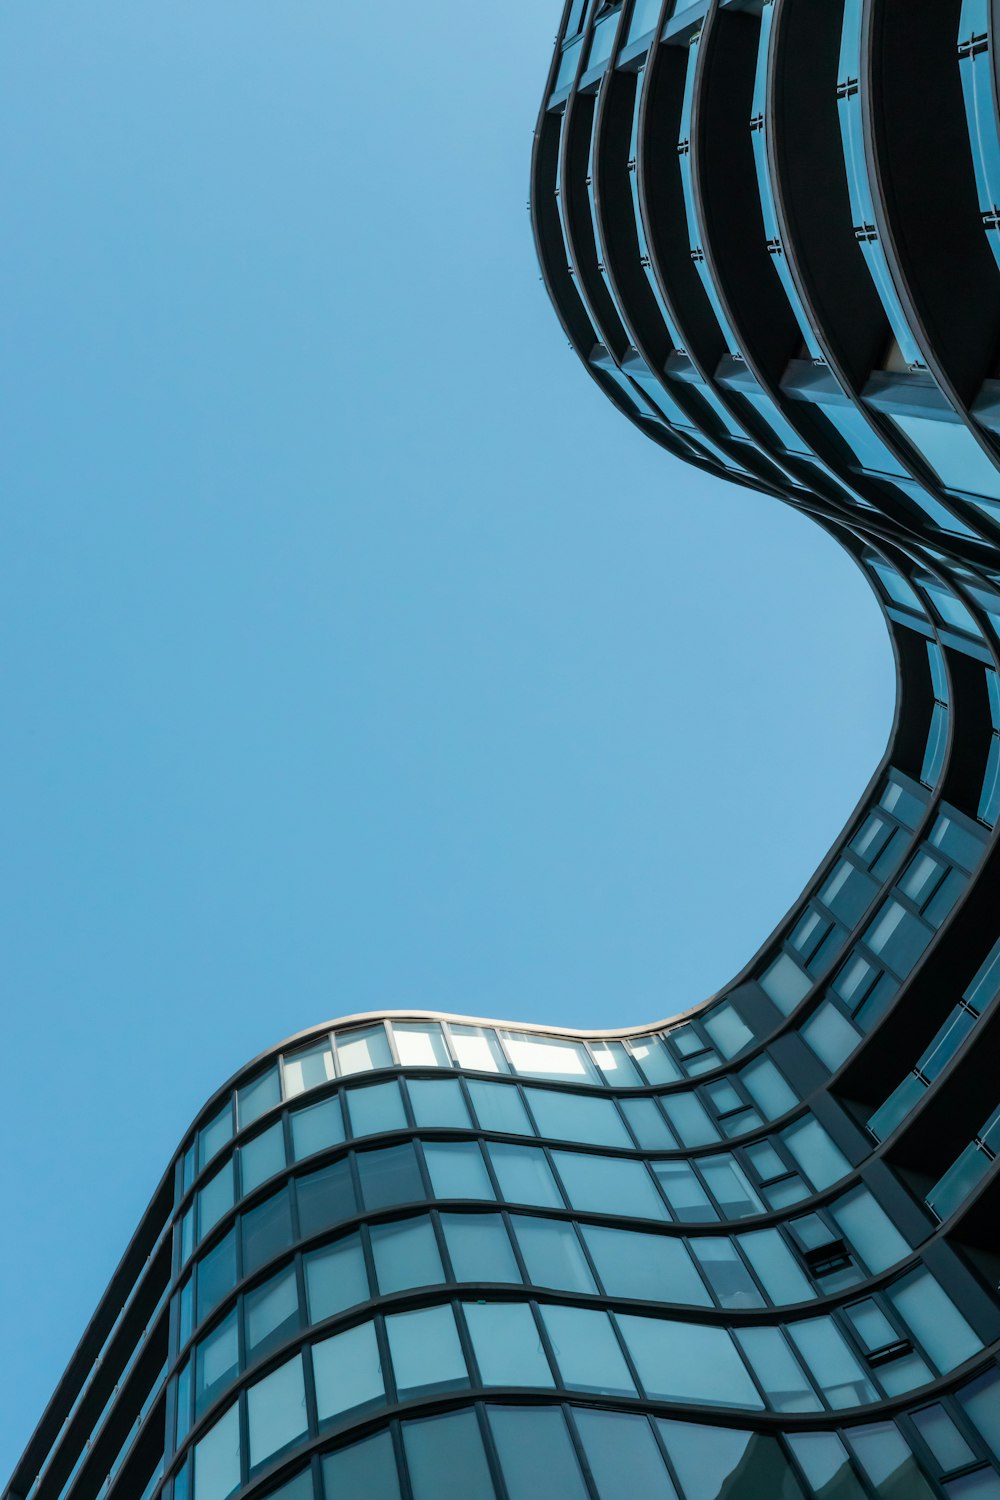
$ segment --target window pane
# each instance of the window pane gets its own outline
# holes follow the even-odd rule
[[[356,1197],[349,1160],[345,1158],[328,1167],[298,1179],[295,1183],[301,1236],[306,1238],[336,1225],[353,1216],[357,1211]]]
[[[494,1143],[487,1148],[499,1183],[502,1196],[506,1201],[544,1207],[563,1207],[563,1200],[544,1154],[540,1148]]]
[[[238,1406],[234,1405],[194,1447],[194,1500],[222,1500],[240,1485],[240,1443]]]
[[[399,1483],[391,1435],[385,1431],[366,1440],[325,1456],[322,1461],[324,1491],[328,1500],[400,1500]]]
[[[449,1028],[456,1057],[461,1068],[479,1072],[506,1073],[510,1070],[493,1028],[451,1024]]]
[[[660,1219],[667,1219],[666,1209],[643,1162],[564,1152],[553,1152],[553,1159],[573,1207],[585,1211]]]
[[[761,1410],[763,1403],[726,1330],[670,1321],[619,1315],[617,1319],[647,1394],[654,1399],[674,1400],[685,1404],[702,1402]]]
[[[525,1092],[540,1135],[585,1144],[603,1145],[630,1149],[633,1144],[613,1101],[609,1099],[531,1088]]]
[[[315,1500],[315,1495],[311,1470],[307,1468],[303,1470],[291,1480],[284,1484],[279,1489],[268,1492],[267,1500]]]
[[[215,1173],[198,1193],[199,1238],[204,1237],[234,1204],[234,1164],[231,1158]]]
[[[340,1074],[344,1076],[393,1065],[387,1037],[383,1025],[377,1025],[337,1034],[337,1055]]]
[[[700,1181],[689,1164],[682,1162],[657,1161],[651,1164],[675,1215],[679,1220],[690,1223],[717,1222],[718,1215]]]
[[[692,1238],[690,1245],[722,1307],[734,1309],[763,1307],[766,1303],[731,1240],[727,1238],[706,1238]]]
[[[934,1277],[929,1272],[920,1272],[890,1288],[889,1296],[897,1311],[942,1374],[975,1355],[982,1347],[982,1342]]]
[[[545,1493],[563,1500],[587,1500],[587,1493],[561,1411],[556,1409],[496,1407],[490,1409],[489,1418],[510,1500],[538,1500],[540,1485],[539,1456],[544,1454],[544,1478],[540,1481]]]
[[[719,1132],[695,1094],[682,1094],[665,1096],[662,1103],[669,1120],[682,1144],[693,1147],[714,1143],[719,1139]]]
[[[281,1102],[280,1080],[277,1067],[273,1067],[266,1072],[239,1089],[237,1096],[239,1125],[241,1129],[252,1123],[268,1110]]]
[[[786,1439],[814,1494],[836,1500],[853,1500],[861,1494],[846,1450],[836,1433],[814,1433],[789,1434]]]
[[[967,1415],[987,1444],[994,1457],[1000,1458],[1000,1375],[994,1370],[965,1386],[958,1394],[958,1398]]]
[[[291,1116],[292,1147],[294,1159],[299,1161],[317,1152],[342,1143],[346,1138],[339,1095],[310,1107],[293,1112]]]
[[[795,1107],[798,1102],[797,1096],[771,1061],[762,1059],[743,1069],[739,1075],[752,1099],[767,1119],[774,1119]]]
[[[876,1392],[837,1328],[829,1318],[819,1318],[790,1324],[788,1332],[833,1409],[839,1409],[876,1400]]]
[[[551,1387],[555,1384],[530,1307],[521,1303],[500,1304],[479,1302],[462,1304],[483,1386],[502,1386]]]
[[[380,1405],[384,1403],[384,1385],[374,1323],[368,1322],[312,1346],[318,1420],[322,1422],[363,1406]]]
[[[407,1129],[407,1123],[398,1083],[394,1080],[389,1082],[345,1091],[352,1136],[356,1138],[385,1131]]]
[[[199,1134],[199,1168],[204,1168],[233,1136],[233,1117],[231,1101],[227,1099],[226,1103],[213,1120],[203,1127]]]
[[[865,1473],[874,1486],[877,1494],[885,1500],[896,1500],[897,1496],[906,1496],[906,1500],[932,1500],[933,1491],[921,1474],[907,1444],[893,1424],[884,1422],[864,1429],[847,1429],[847,1440]]]
[[[394,1022],[392,1027],[399,1059],[403,1066],[418,1066],[451,1067],[451,1062],[440,1027],[435,1023],[406,1024]]]
[[[814,1294],[811,1286],[778,1230],[770,1229],[738,1236],[738,1243],[771,1300],[777,1305],[811,1300]]]
[[[616,1088],[641,1086],[643,1081],[636,1066],[622,1042],[618,1041],[592,1042],[591,1050],[597,1065],[609,1086]]]
[[[760,1327],[738,1331],[736,1337],[748,1359],[773,1409],[780,1412],[818,1412],[823,1408],[802,1369],[777,1328]]]
[[[304,1258],[304,1263],[310,1322],[316,1323],[367,1300],[369,1296],[368,1278],[359,1236],[354,1234]]]
[[[292,1245],[293,1241],[290,1200],[287,1188],[283,1188],[256,1208],[243,1215],[240,1220],[243,1250],[243,1275],[248,1275]]]
[[[640,1042],[630,1042],[631,1055],[637,1060],[648,1083],[655,1085],[676,1082],[681,1076],[679,1069],[660,1038],[654,1036],[645,1038]]]
[[[333,1059],[328,1040],[324,1038],[321,1042],[285,1057],[283,1063],[285,1098],[292,1098],[304,1092],[321,1085],[334,1077]]]
[[[381,1151],[359,1153],[357,1160],[364,1206],[369,1211],[398,1204],[423,1200],[425,1193],[414,1146],[409,1143]]]
[[[892,1221],[867,1189],[860,1189],[836,1201],[831,1207],[832,1215],[850,1244],[860,1253],[871,1272],[877,1274],[910,1254],[910,1247]]]
[[[246,1195],[285,1167],[285,1159],[283,1130],[280,1120],[239,1149],[242,1192]]]
[[[533,1136],[535,1132],[526,1112],[519,1090],[516,1086],[470,1079],[468,1087],[481,1128],[486,1131]]]
[[[238,1331],[235,1309],[216,1329],[197,1345],[195,1364],[195,1417],[199,1417],[233,1380],[239,1371]]]
[[[414,1080],[410,1079],[407,1084],[410,1101],[417,1127],[428,1127],[469,1128],[471,1124],[467,1107],[458,1080]]]
[[[675,1500],[676,1494],[646,1417],[580,1408],[573,1414],[592,1474],[601,1500]]]
[[[636,1395],[635,1387],[608,1316],[605,1311],[545,1305],[542,1315],[562,1377],[562,1384],[569,1390],[593,1391],[605,1395]]]
[[[456,1280],[460,1282],[521,1282],[521,1277],[503,1219],[497,1214],[441,1214],[441,1221]]]
[[[527,1269],[529,1278],[533,1285],[583,1293],[595,1293],[597,1289],[573,1225],[566,1222],[514,1215],[512,1222]]]
[[[445,1305],[389,1316],[384,1320],[399,1399],[418,1391],[425,1394],[454,1390],[469,1385],[468,1376],[451,1306]]]
[[[680,1479],[686,1500],[766,1500],[803,1500],[802,1491],[776,1441],[771,1438],[733,1430],[712,1428],[659,1419],[657,1425]],[[855,1490],[823,1496],[823,1500],[862,1500]]]
[[[596,1226],[582,1226],[582,1232],[608,1296],[636,1297],[654,1301],[711,1307],[712,1300],[693,1264],[683,1241],[663,1236]]]
[[[660,1149],[669,1150],[677,1149],[677,1143],[654,1099],[622,1099],[620,1106],[641,1149],[656,1150]]]
[[[911,1414],[911,1419],[943,1471],[947,1472],[973,1462],[976,1455],[943,1407],[936,1405]]]
[[[423,1217],[371,1228],[371,1241],[379,1288],[383,1295],[413,1287],[438,1283],[445,1279],[433,1229],[429,1219]]]
[[[785,1131],[781,1138],[815,1190],[820,1191],[849,1173],[851,1166],[822,1126],[816,1120],[808,1119],[802,1123]]]
[[[495,1199],[495,1195],[480,1147],[477,1142],[452,1143],[424,1142],[424,1153],[434,1195],[440,1199],[454,1198]]]
[[[414,1500],[494,1500],[495,1493],[485,1455],[476,1414],[471,1411],[461,1411],[427,1420],[403,1424],[403,1441]]]
[[[247,1295],[245,1302],[245,1326],[248,1355],[256,1357],[268,1347],[278,1343],[298,1327],[299,1321],[298,1295],[294,1268],[289,1268]]]
[[[236,1283],[236,1254],[235,1231],[231,1230],[215,1248],[202,1258],[197,1267],[197,1319],[200,1323]]]
[[[703,1178],[726,1218],[740,1218],[763,1212],[764,1207],[742,1170],[733,1157],[723,1156],[699,1159],[698,1165]]]
[[[515,1070],[524,1076],[570,1081],[574,1079],[596,1083],[601,1083],[601,1077],[582,1043],[563,1038],[547,1037],[513,1031],[499,1032]]]
[[[251,1469],[291,1443],[307,1430],[307,1419],[301,1354],[296,1356],[250,1388],[247,1394],[247,1410],[249,1441],[249,1460]]]

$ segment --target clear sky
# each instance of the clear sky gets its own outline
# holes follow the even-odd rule
[[[377,0],[8,0],[0,9],[0,491],[2,499],[2,953],[6,1127],[2,1160],[0,1480],[11,1470],[181,1134],[207,1095],[250,1056],[307,1025],[360,1009],[421,1006],[590,1027],[661,1018],[708,995],[748,960],[827,849],[882,754],[891,718],[892,661],[876,608],[851,564],[816,527],[774,502],[712,481],[666,457],[613,411],[571,356],[537,278],[526,210],[529,151],[560,0]]]

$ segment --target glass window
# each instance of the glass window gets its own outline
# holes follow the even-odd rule
[[[907,1500],[932,1500],[933,1491],[920,1472],[907,1444],[893,1424],[887,1422],[860,1429],[847,1429],[847,1440],[866,1475],[873,1485],[877,1494],[886,1500],[905,1495]]]
[[[539,1455],[544,1455],[544,1491],[560,1500],[587,1500],[587,1493],[562,1415],[558,1409],[497,1407],[490,1409],[489,1418],[500,1459],[500,1464],[510,1500],[537,1500],[539,1492]]]
[[[415,1422],[404,1423],[402,1430],[413,1500],[453,1500],[442,1489],[442,1472],[452,1477],[454,1483],[450,1486],[454,1500],[494,1500],[494,1490],[475,1412],[466,1410]]]
[[[457,1143],[424,1142],[424,1153],[434,1195],[440,1199],[455,1198],[496,1199],[479,1143],[474,1141]]]
[[[291,1480],[284,1484],[279,1489],[268,1492],[267,1500],[314,1500],[314,1490],[311,1470],[307,1468],[303,1470]]]
[[[346,1096],[352,1136],[358,1137],[381,1132],[407,1129],[407,1122],[398,1083],[393,1081],[347,1090]]]
[[[822,1410],[822,1404],[813,1390],[798,1361],[794,1356],[776,1327],[757,1327],[736,1331],[736,1337],[752,1367],[771,1407],[778,1412],[817,1412]]]
[[[451,1061],[440,1026],[435,1023],[403,1023],[393,1022],[392,1028],[400,1063],[408,1067],[451,1067]]]
[[[617,1320],[647,1395],[652,1398],[688,1404],[718,1404],[746,1409],[762,1409],[763,1403],[726,1329],[620,1314]]]
[[[316,1323],[369,1299],[368,1277],[359,1236],[355,1234],[304,1257],[304,1264],[310,1322]]]
[[[553,1152],[553,1158],[572,1206],[582,1211],[660,1219],[667,1218],[666,1209],[643,1162],[565,1152]]]
[[[387,1432],[381,1432],[363,1441],[323,1457],[322,1464],[324,1491],[329,1500],[400,1500],[399,1482],[391,1435]]]
[[[976,1455],[951,1418],[941,1405],[934,1405],[910,1414],[911,1420],[943,1471],[947,1472],[973,1462]]]
[[[616,1088],[642,1086],[643,1080],[631,1057],[622,1042],[618,1041],[591,1042],[591,1051],[595,1061],[609,1086]]]
[[[240,1485],[240,1438],[238,1405],[233,1405],[194,1447],[194,1500],[224,1500]]]
[[[784,1132],[781,1138],[816,1191],[821,1191],[850,1172],[850,1165],[823,1127],[814,1119],[808,1118]]]
[[[812,988],[812,980],[799,967],[788,954],[781,954],[760,978],[759,983],[765,992],[783,1014],[788,1015]]]
[[[581,1230],[606,1292],[611,1297],[632,1297],[654,1301],[711,1307],[712,1301],[683,1241],[665,1236],[598,1226],[584,1225]]]
[[[204,1237],[219,1220],[233,1207],[234,1201],[233,1171],[234,1165],[231,1158],[209,1179],[199,1192],[198,1201],[199,1238]]]
[[[240,1220],[243,1254],[243,1273],[246,1277],[293,1244],[290,1197],[286,1186],[256,1208],[243,1215]]]
[[[652,1163],[653,1170],[677,1218],[683,1221],[695,1223],[714,1222],[718,1220],[718,1215],[699,1179],[690,1165],[680,1161],[658,1161]]]
[[[892,413],[889,418],[915,446],[938,476],[945,488],[1000,499],[1000,473],[964,424],[927,417]]]
[[[844,1016],[832,1001],[825,1000],[811,1018],[801,1028],[801,1034],[807,1044],[829,1071],[836,1071],[847,1057],[852,1053],[861,1041],[861,1034]]]
[[[236,1284],[236,1255],[235,1230],[230,1230],[214,1249],[202,1258],[197,1267],[197,1322],[201,1322],[208,1314]]]
[[[188,1360],[177,1375],[176,1388],[176,1435],[175,1447],[179,1448],[191,1427],[192,1362]]]
[[[318,1420],[323,1423],[349,1411],[384,1404],[384,1382],[374,1324],[369,1321],[314,1345],[312,1351]]]
[[[328,1039],[323,1040],[283,1058],[284,1085],[285,1097],[291,1099],[334,1078],[333,1058]]]
[[[215,1118],[203,1127],[199,1133],[199,1169],[203,1169],[231,1139],[233,1134],[233,1124],[232,1103],[228,1098],[225,1104]]]
[[[858,1251],[873,1274],[878,1274],[909,1255],[910,1247],[892,1221],[867,1189],[861,1188],[834,1202],[830,1209],[834,1218],[850,1244]]]
[[[412,1287],[435,1284],[445,1280],[433,1227],[427,1217],[421,1217],[372,1227],[371,1241],[379,1289],[385,1295]]]
[[[486,1386],[517,1386],[550,1388],[555,1384],[531,1309],[527,1304],[474,1302],[462,1304],[482,1383]]]
[[[648,1083],[655,1085],[677,1082],[682,1076],[675,1062],[661,1039],[655,1035],[629,1044],[632,1056],[637,1060]]]
[[[541,1310],[564,1385],[569,1390],[592,1391],[605,1395],[636,1395],[635,1388],[608,1314],[601,1310],[546,1305]]]
[[[240,1148],[240,1169],[243,1194],[248,1194],[285,1167],[285,1152],[282,1123],[278,1121]]]
[[[235,1308],[214,1331],[199,1342],[196,1350],[195,1367],[195,1417],[199,1417],[235,1378],[239,1370],[238,1332]]]
[[[655,1101],[649,1098],[620,1100],[620,1107],[640,1147],[645,1150],[677,1150],[677,1143]]]
[[[646,1417],[582,1408],[574,1412],[574,1418],[600,1500],[675,1500],[676,1493]]]
[[[395,1205],[425,1199],[425,1192],[414,1145],[409,1142],[386,1150],[359,1153],[356,1159],[361,1183],[361,1192],[365,1208],[370,1211]]]
[[[306,1432],[308,1424],[306,1409],[302,1356],[298,1355],[249,1388],[247,1395],[247,1420],[249,1440],[249,1459],[251,1470]]]
[[[731,1005],[724,1005],[709,1013],[704,1019],[703,1024],[706,1031],[722,1055],[729,1060],[754,1040],[753,1033]]]
[[[767,1229],[739,1236],[738,1243],[772,1302],[779,1305],[813,1299],[813,1291],[795,1258],[777,1229]]]
[[[459,1067],[472,1071],[496,1073],[508,1073],[509,1067],[493,1028],[451,1024],[449,1030]]]
[[[853,1500],[860,1492],[846,1449],[835,1433],[790,1433],[786,1439],[814,1494],[818,1496],[829,1496],[831,1500]]]
[[[789,1324],[788,1332],[833,1409],[839,1409],[876,1400],[876,1392],[837,1328],[830,1318],[818,1318]]]
[[[290,1267],[247,1295],[244,1306],[246,1341],[248,1356],[257,1357],[267,1348],[279,1343],[299,1326],[298,1295],[294,1268]]]
[[[293,1156],[296,1161],[300,1161],[308,1156],[342,1143],[346,1139],[340,1097],[335,1096],[315,1105],[294,1112],[290,1115]]]
[[[244,1128],[253,1122],[269,1109],[278,1105],[281,1101],[280,1079],[276,1065],[239,1089],[237,1095],[237,1107],[240,1129]]]
[[[666,1445],[687,1500],[757,1500],[803,1500],[802,1490],[775,1439],[736,1430],[712,1428],[659,1419],[656,1424]],[[860,1500],[854,1492],[824,1495],[823,1500]]]
[[[468,1086],[473,1105],[481,1128],[487,1131],[533,1136],[535,1132],[523,1103],[519,1090],[516,1086],[470,1079]]]
[[[469,1384],[465,1360],[456,1328],[453,1310],[449,1304],[388,1316],[385,1323],[398,1397],[402,1399],[416,1392],[430,1394],[461,1388]]]
[[[583,1043],[564,1038],[548,1037],[522,1032],[503,1030],[500,1034],[514,1070],[525,1076],[569,1081],[574,1079],[597,1083],[601,1082],[600,1075],[589,1056]]]
[[[487,1148],[504,1199],[509,1202],[545,1207],[563,1207],[563,1200],[543,1151],[537,1147],[494,1143]]]
[[[662,1101],[664,1109],[675,1132],[685,1146],[694,1147],[713,1143],[719,1140],[719,1131],[695,1094],[680,1094],[666,1096]]]
[[[631,1148],[633,1144],[613,1100],[527,1087],[525,1093],[540,1135],[586,1144]]]
[[[472,1125],[460,1084],[456,1079],[440,1080],[411,1080],[406,1084],[417,1127],[441,1127],[465,1129]]]
[[[703,1178],[726,1218],[740,1218],[764,1212],[764,1207],[736,1160],[732,1156],[721,1155],[699,1159],[698,1165]]]
[[[765,1302],[753,1279],[730,1239],[721,1237],[700,1237],[690,1240],[691,1248],[698,1260],[721,1306],[733,1309],[764,1307]]]
[[[178,1347],[182,1347],[190,1337],[194,1327],[193,1310],[193,1275],[185,1281],[180,1292],[178,1302]]]
[[[455,1277],[458,1282],[522,1282],[521,1274],[509,1240],[503,1218],[498,1214],[441,1214],[441,1222]]]
[[[339,1069],[342,1076],[348,1076],[360,1072],[393,1066],[392,1058],[384,1025],[376,1025],[337,1034],[337,1054]]]
[[[920,1271],[889,1288],[889,1297],[898,1313],[940,1372],[945,1373],[970,1358],[982,1348],[982,1342],[948,1295],[929,1272]]]
[[[1000,1458],[1000,1374],[994,1369],[959,1390],[958,1399],[966,1414],[987,1444],[994,1457]]]
[[[512,1217],[512,1223],[527,1269],[529,1280],[534,1286],[555,1288],[572,1292],[595,1293],[597,1289],[573,1225],[567,1222],[518,1215]]]
[[[307,1238],[354,1216],[357,1211],[356,1197],[349,1160],[345,1158],[321,1170],[297,1179],[296,1187],[300,1232],[302,1238]]]
[[[945,1484],[944,1488],[950,1500],[1000,1500],[1000,1479],[993,1469],[980,1468],[974,1472],[960,1477]]]

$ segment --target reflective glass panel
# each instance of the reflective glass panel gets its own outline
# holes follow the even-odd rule
[[[359,1153],[356,1159],[361,1183],[361,1189],[364,1206],[368,1211],[424,1199],[425,1192],[414,1146],[410,1141],[402,1145],[380,1151]]]
[[[294,1268],[290,1267],[247,1295],[244,1304],[245,1330],[248,1357],[255,1358],[267,1348],[286,1338],[299,1326],[298,1293]]]
[[[383,1025],[379,1025],[341,1033],[336,1037],[338,1066],[342,1076],[375,1069],[392,1066],[392,1059],[387,1037]]]
[[[521,1282],[522,1278],[511,1246],[503,1219],[497,1214],[441,1214],[441,1222],[455,1277],[458,1282]]]
[[[195,1415],[197,1419],[238,1374],[239,1366],[238,1330],[235,1309],[219,1326],[199,1342],[196,1350],[195,1367]]]
[[[194,1500],[223,1500],[240,1485],[240,1438],[238,1405],[233,1405],[194,1447]]]
[[[285,1167],[285,1154],[283,1130],[280,1120],[240,1148],[240,1168],[242,1191],[246,1195]]]
[[[455,1198],[494,1199],[495,1194],[479,1144],[474,1141],[457,1143],[424,1142],[424,1154],[434,1194],[439,1199]]]
[[[536,1147],[494,1143],[489,1146],[488,1151],[499,1183],[502,1196],[506,1201],[544,1207],[563,1207],[563,1200],[543,1151]]]
[[[528,1087],[525,1092],[540,1135],[585,1144],[603,1145],[630,1149],[633,1144],[613,1100]]]
[[[675,1500],[676,1493],[646,1417],[582,1408],[573,1413],[600,1500]]]
[[[975,1355],[982,1347],[982,1342],[937,1281],[929,1272],[922,1271],[901,1281],[889,1289],[889,1297],[900,1316],[942,1374]]]
[[[461,1068],[472,1071],[496,1073],[506,1073],[510,1070],[495,1033],[491,1028],[452,1024],[449,1028],[456,1057]]]
[[[601,1077],[582,1043],[565,1038],[539,1036],[524,1032],[502,1031],[500,1033],[514,1069],[520,1074],[526,1076],[570,1081],[574,1079],[596,1083],[601,1083]]]
[[[261,1205],[242,1216],[240,1222],[243,1253],[243,1275],[247,1276],[293,1244],[290,1197],[286,1187],[266,1200]]]
[[[677,1150],[676,1139],[666,1123],[664,1116],[652,1098],[620,1100],[620,1107],[641,1149],[653,1150]]]
[[[412,1287],[438,1283],[445,1279],[433,1229],[429,1219],[421,1217],[372,1227],[370,1234],[379,1290],[385,1295]]]
[[[700,1306],[712,1306],[712,1300],[682,1240],[670,1237],[585,1224],[581,1229],[607,1295]]]
[[[876,1391],[835,1325],[830,1318],[818,1318],[789,1324],[788,1332],[831,1406],[838,1409],[877,1400]]]
[[[323,1422],[360,1407],[380,1405],[384,1402],[384,1384],[374,1323],[367,1322],[313,1345],[312,1350],[318,1421]]]
[[[666,1209],[643,1162],[555,1151],[553,1158],[572,1206],[583,1211],[661,1219],[667,1218]]]
[[[217,1246],[202,1258],[197,1267],[197,1319],[200,1323],[236,1283],[236,1255],[235,1230],[230,1230]]]
[[[393,1080],[385,1083],[347,1090],[346,1099],[352,1136],[359,1137],[380,1132],[406,1129],[407,1123],[398,1083]]]
[[[239,1125],[241,1129],[252,1123],[268,1110],[281,1102],[280,1080],[277,1067],[273,1067],[239,1089],[237,1093]]]
[[[310,1322],[314,1323],[335,1315],[369,1298],[368,1278],[359,1236],[355,1234],[304,1257],[304,1263]]]
[[[538,1459],[544,1453],[544,1491],[551,1496],[558,1496],[560,1500],[587,1500],[587,1493],[561,1412],[557,1409],[496,1407],[489,1411],[490,1422],[510,1500],[538,1500],[540,1477]]]
[[[721,1306],[732,1309],[764,1307],[765,1301],[729,1237],[700,1237],[691,1240],[691,1247]]]
[[[605,1395],[634,1395],[636,1390],[607,1313],[601,1310],[559,1306],[543,1306],[541,1312],[565,1387],[570,1390],[591,1391]]]
[[[657,1161],[651,1164],[675,1215],[679,1220],[691,1223],[715,1222],[719,1218],[700,1180],[690,1165],[684,1162]]]
[[[300,1230],[301,1237],[305,1238],[334,1226],[353,1216],[357,1210],[356,1198],[349,1160],[345,1158],[319,1171],[295,1180]]]
[[[549,1388],[555,1384],[530,1307],[522,1303],[505,1304],[478,1302],[462,1304],[483,1386],[520,1386]]]
[[[481,1128],[487,1131],[532,1136],[535,1132],[526,1112],[519,1090],[516,1086],[469,1079],[468,1086],[470,1095]]]
[[[486,1459],[476,1414],[472,1411],[461,1411],[421,1421],[404,1423],[403,1440],[414,1500],[494,1500],[495,1493]]]
[[[531,1283],[540,1287],[550,1287],[573,1292],[595,1293],[597,1289],[573,1225],[562,1221],[515,1215],[512,1222]]]
[[[286,1098],[291,1098],[331,1080],[334,1076],[333,1058],[328,1039],[323,1040],[288,1056],[283,1059],[284,1090]]]
[[[403,1066],[450,1067],[451,1061],[440,1026],[435,1023],[403,1023],[393,1022],[392,1027],[400,1062]]]
[[[468,1384],[468,1375],[451,1305],[444,1305],[388,1316],[385,1323],[397,1391],[400,1400],[418,1391],[427,1394],[458,1389]]]
[[[647,1395],[655,1399],[671,1400],[686,1404],[695,1403],[719,1404],[747,1409],[762,1409],[763,1403],[726,1329],[618,1314],[617,1320]]]
[[[299,1161],[317,1152],[342,1143],[346,1139],[340,1097],[335,1096],[315,1105],[292,1112],[290,1118],[294,1160]]]
[[[441,1080],[418,1080],[410,1079],[407,1085],[411,1105],[417,1127],[469,1128],[471,1124],[469,1113],[459,1082],[455,1079]]]
[[[736,1337],[752,1367],[771,1407],[778,1412],[819,1412],[823,1408],[808,1379],[777,1328],[769,1327],[738,1329]]]
[[[250,1470],[293,1442],[308,1429],[302,1359],[299,1354],[248,1389],[247,1397],[247,1419],[249,1439]]]
[[[399,1483],[391,1435],[385,1431],[366,1440],[325,1456],[322,1460],[323,1482],[327,1500],[400,1500]]]

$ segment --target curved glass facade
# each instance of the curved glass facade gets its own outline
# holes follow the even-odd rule
[[[943,1500],[1000,1498],[1000,1083],[989,1063],[1000,1035],[1000,686],[1000,264],[994,182],[999,134],[992,10],[983,0],[677,0],[567,0],[537,127],[530,194],[539,258],[555,309],[587,372],[631,421],[673,455],[805,510],[855,558],[880,602],[897,657],[898,707],[890,744],[846,829],[791,912],[727,989],[695,1009],[632,1033],[581,1034],[416,1012],[350,1017],[293,1038],[245,1068],[206,1105],[171,1163],[8,1488],[9,1500],[224,1500],[236,1494],[278,1500],[635,1500]]]

